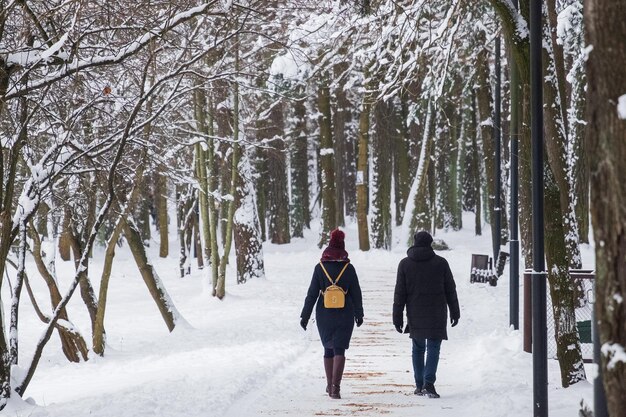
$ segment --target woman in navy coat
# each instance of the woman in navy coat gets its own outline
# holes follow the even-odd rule
[[[350,341],[355,322],[358,328],[363,322],[362,294],[355,268],[349,263],[348,254],[345,250],[344,234],[340,229],[336,229],[331,232],[329,245],[324,251],[320,262],[315,267],[311,283],[308,290],[301,316],[301,325],[305,331],[313,309],[316,302],[316,321],[321,340],[324,347],[324,364],[327,382],[326,390],[331,398],[340,398],[340,384],[345,364],[345,350],[349,348]],[[340,286],[345,294],[345,304],[343,308],[324,308],[323,292],[332,284],[324,272],[324,268],[334,282],[345,266],[344,271],[336,285]]]

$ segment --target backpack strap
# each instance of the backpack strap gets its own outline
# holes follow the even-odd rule
[[[339,280],[342,276],[346,269],[349,264],[349,262],[346,262],[345,266],[342,269],[334,282],[333,281],[326,269],[321,261],[319,263],[326,276],[332,285],[336,285]]]

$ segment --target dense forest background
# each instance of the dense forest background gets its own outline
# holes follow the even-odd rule
[[[10,286],[12,298],[4,301],[0,342],[0,409],[12,392],[22,396],[34,374],[43,348],[54,332],[59,335],[68,361],[87,361],[90,351],[104,356],[107,343],[104,322],[108,282],[117,246],[128,245],[169,330],[175,329],[179,317],[145,250],[155,223],[160,256],[178,256],[181,278],[193,268],[207,267],[213,297],[224,298],[228,257],[234,254],[238,284],[264,276],[262,243],[286,244],[319,221],[319,247],[325,244],[332,229],[357,221],[360,250],[406,246],[413,231],[470,228],[480,235],[484,220],[503,246],[509,238],[510,168],[519,166],[519,230],[524,267],[531,267],[531,177],[528,0],[443,1],[405,0],[320,1],[160,1],[0,0],[0,108],[2,131],[0,209],[0,284]],[[598,263],[598,314],[605,351],[603,370],[612,416],[625,415],[618,400],[625,396],[624,362],[607,366],[626,344],[626,309],[617,296],[625,289],[625,227],[623,171],[614,171],[624,159],[624,122],[615,107],[626,87],[623,75],[606,68],[624,67],[624,6],[604,1],[550,0],[543,3],[546,260],[563,387],[585,379],[574,314],[578,291],[567,270],[581,267],[579,244],[589,240],[591,211],[596,242],[602,241]],[[19,356],[19,304],[29,279],[44,279],[49,288],[51,306],[38,306],[47,329],[23,375],[10,377]],[[65,307],[77,288],[92,322],[91,339],[73,329]],[[75,260],[76,272],[70,288],[59,288],[54,266],[57,252],[63,260]],[[107,248],[103,276],[89,275],[89,263],[94,244]],[[27,277],[24,264],[35,261],[40,277]],[[462,224],[462,211],[475,213],[474,225]],[[180,254],[169,254],[169,241],[180,241]],[[168,236],[168,221],[177,223],[178,236]]]

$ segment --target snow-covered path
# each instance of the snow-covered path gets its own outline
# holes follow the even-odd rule
[[[253,391],[237,401],[230,407],[225,416],[340,416],[349,415],[372,416],[413,416],[417,414],[428,416],[532,416],[532,356],[522,351],[522,333],[508,329],[508,282],[494,288],[484,284],[470,284],[468,279],[469,259],[464,246],[480,253],[490,253],[476,237],[460,238],[456,250],[440,253],[449,259],[457,284],[462,314],[459,326],[449,329],[449,340],[443,342],[436,386],[443,398],[435,399],[415,396],[411,359],[411,343],[409,338],[396,332],[391,323],[391,315],[396,264],[386,257],[400,259],[404,255],[381,253],[371,256],[356,254],[352,257],[359,273],[364,296],[365,324],[355,330],[351,347],[347,352],[341,400],[330,399],[324,392],[326,382],[322,362],[322,349],[315,326],[310,324],[307,333],[311,346],[295,361],[287,365],[261,388]],[[578,401],[572,401],[572,397],[590,397],[590,385],[585,383],[567,390],[560,389],[557,363],[550,360],[550,411],[553,416],[577,416]]]
[[[267,279],[239,285],[229,281],[224,301],[212,298],[203,284],[201,271],[183,279],[177,277],[177,258],[152,259],[174,301],[190,326],[168,333],[128,254],[121,250],[114,268],[107,311],[107,355],[81,364],[68,364],[59,351],[58,341],[53,337],[27,394],[37,405],[12,402],[6,410],[10,416],[55,417],[130,417],[147,416],[179,417],[342,416],[467,416],[492,417],[532,415],[532,355],[522,352],[522,333],[508,329],[508,271],[495,288],[484,284],[470,284],[468,275],[471,253],[489,253],[490,238],[473,236],[471,230],[440,235],[453,249],[439,253],[449,260],[456,282],[462,312],[458,327],[449,328],[449,340],[442,345],[437,385],[441,400],[414,396],[410,338],[397,333],[390,322],[396,266],[404,254],[404,250],[358,252],[355,230],[347,230],[347,247],[360,279],[364,295],[365,323],[355,331],[347,357],[341,400],[332,400],[326,395],[321,346],[314,322],[305,333],[299,326],[299,315],[313,267],[319,256],[314,234],[284,246],[265,245]],[[576,416],[581,397],[591,401],[591,385],[585,382],[567,390],[560,388],[558,364],[551,359],[549,374],[550,416],[557,417]],[[24,322],[20,339],[25,348],[22,360],[28,360],[28,349],[40,334],[40,326],[29,304],[24,302],[20,313]],[[83,331],[90,328],[80,299],[74,299],[69,313]],[[41,285],[35,292],[41,301],[47,296]],[[71,269],[71,262],[60,265],[60,276],[66,276],[61,267]],[[90,271],[97,277],[97,256]]]

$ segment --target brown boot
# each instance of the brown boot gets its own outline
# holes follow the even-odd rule
[[[334,399],[340,399],[340,385],[344,369],[345,363],[345,356],[336,355],[333,359],[333,371],[332,382],[330,391],[329,396]]]
[[[332,383],[333,367],[333,357],[324,357],[324,365],[326,377],[327,384],[326,389],[326,393],[330,394],[330,388]]]

